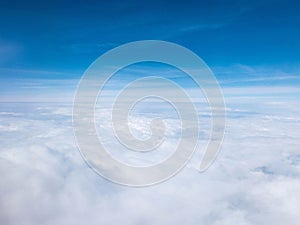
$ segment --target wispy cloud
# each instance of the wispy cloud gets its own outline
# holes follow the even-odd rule
[[[0,67],[4,65],[9,62],[13,62],[18,59],[23,49],[21,45],[10,41],[5,41],[0,39]]]
[[[191,32],[204,29],[217,29],[222,27],[226,24],[219,23],[217,24],[206,23],[208,24],[199,24],[188,26],[183,27],[179,29],[179,32]]]

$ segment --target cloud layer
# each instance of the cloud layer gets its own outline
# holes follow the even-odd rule
[[[116,185],[99,176],[85,164],[76,146],[72,129],[71,105],[36,103],[19,104],[1,103],[0,126],[1,147],[0,145],[0,223],[5,225],[34,224],[52,225],[115,224],[181,224],[226,225],[239,224],[243,225],[270,224],[279,225],[284,224],[297,225],[300,221],[299,211],[300,189],[300,167],[299,138],[300,119],[294,115],[299,115],[299,102],[261,100],[257,99],[253,102],[241,100],[231,100],[228,105],[227,131],[222,150],[214,164],[204,174],[197,171],[209,131],[209,117],[204,110],[200,111],[203,127],[201,133],[200,148],[186,168],[169,180],[161,184],[145,188],[132,188]],[[176,140],[178,124],[170,119],[167,121],[169,142],[152,158],[147,162],[152,163],[165,157],[172,151],[174,144],[172,140]],[[135,114],[132,119],[133,131],[136,135],[147,135],[147,126],[149,115]],[[120,160],[139,163],[141,159],[130,154],[125,153],[120,156]],[[107,147],[114,149],[117,145],[108,133],[105,138]],[[109,129],[109,124],[100,121],[101,129]],[[112,150],[112,154],[118,154],[116,150]],[[102,114],[103,119],[108,115]]]

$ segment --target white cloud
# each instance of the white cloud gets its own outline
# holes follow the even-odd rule
[[[299,131],[300,126],[299,115],[299,102],[290,102],[282,100],[280,104],[272,104],[264,99],[247,102],[241,97],[238,101],[227,102],[228,112],[226,136],[221,153],[213,165],[205,173],[199,173],[197,169],[203,152],[203,146],[196,154],[184,170],[166,182],[146,188],[132,188],[116,185],[95,174],[84,162],[76,147],[72,129],[71,105],[55,104],[17,104],[1,103],[0,124],[0,174],[0,224],[11,225],[31,225],[40,224],[44,225],[121,224],[189,224],[218,225],[244,224],[249,225],[263,224],[286,225],[298,225],[300,221],[299,211],[300,189]],[[137,122],[133,128],[137,135],[147,134],[147,115],[139,116],[135,114],[132,119],[133,123]],[[167,134],[169,141],[165,146],[165,150],[171,152],[178,133],[176,123],[169,118],[167,125],[171,125]],[[203,129],[200,144],[204,144],[209,131],[209,117],[204,117],[201,124]],[[107,132],[105,139],[108,147],[117,146]],[[110,124],[104,121],[102,125],[104,130],[109,130]],[[125,152],[122,160],[132,159],[131,155]],[[154,161],[167,156],[158,153]],[[110,115],[103,113],[102,119]],[[141,159],[137,157],[133,161]]]

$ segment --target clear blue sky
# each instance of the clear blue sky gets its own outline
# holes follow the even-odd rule
[[[298,73],[300,68],[300,2],[287,0],[281,1],[252,1],[248,0],[228,1],[165,1],[161,0],[145,1],[12,1],[0,1],[0,80],[17,78],[60,79],[78,79],[84,71],[95,59],[106,51],[121,44],[137,40],[152,39],[166,40],[180,44],[190,49],[202,57],[218,76],[222,77],[237,76],[242,79],[253,76],[258,81],[261,76],[275,76],[284,83],[282,76],[289,78],[289,83],[299,83]]]

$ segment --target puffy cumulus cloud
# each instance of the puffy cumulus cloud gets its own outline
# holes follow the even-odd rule
[[[162,224],[245,225],[268,224],[281,225],[285,224],[296,225],[300,224],[300,204],[300,169],[299,136],[300,121],[296,116],[300,108],[298,103],[260,102],[256,99],[255,103],[242,104],[235,101],[229,102],[226,135],[221,153],[212,166],[202,174],[197,171],[205,147],[200,148],[186,167],[178,174],[169,180],[158,185],[142,188],[133,188],[116,185],[95,174],[84,162],[76,146],[72,128],[71,105],[55,104],[1,104],[0,123],[1,150],[0,155],[0,224],[11,225],[31,225],[40,224],[44,225],[123,224]],[[169,127],[166,134],[169,139],[161,150],[171,153],[178,136],[178,124],[175,118],[166,117],[166,123]],[[148,135],[149,115],[133,115],[131,120],[134,135],[143,137]],[[109,114],[104,110],[97,121],[107,136],[102,138],[108,148],[115,149],[116,142],[108,131],[112,127],[107,121]],[[202,112],[203,119],[200,145],[204,145],[209,132],[209,114]],[[139,161],[130,153],[123,155],[120,160]],[[163,154],[154,156],[156,161],[168,155]],[[117,155],[117,151],[111,153]]]

